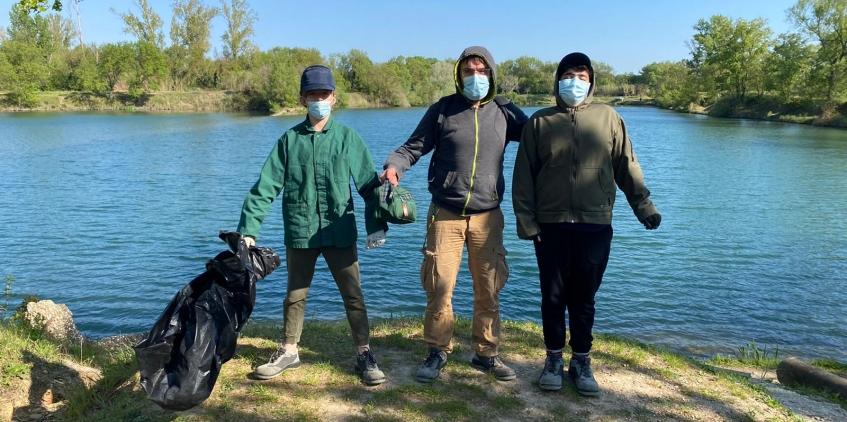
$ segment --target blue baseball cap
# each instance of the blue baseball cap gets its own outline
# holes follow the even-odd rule
[[[301,75],[300,88],[300,93],[303,94],[309,91],[318,90],[327,90],[334,91],[336,87],[332,72],[328,67],[321,65],[313,65],[306,68]]]

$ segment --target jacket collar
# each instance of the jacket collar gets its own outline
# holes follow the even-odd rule
[[[308,115],[307,115],[303,123],[307,132],[315,132],[313,125],[312,125]],[[331,114],[329,119],[321,132],[327,132],[334,127],[334,120]]]

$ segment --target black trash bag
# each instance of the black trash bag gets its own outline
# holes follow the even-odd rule
[[[264,278],[279,266],[280,258],[272,249],[260,247],[247,248],[238,232],[221,232],[219,237],[228,244],[231,250],[222,252],[206,264],[206,270],[179,291],[156,322],[146,338],[134,347],[140,371],[141,384],[150,399],[163,408],[173,410],[185,410],[200,404],[211,394],[222,365],[234,356],[238,334],[246,324],[254,306],[256,281]]]

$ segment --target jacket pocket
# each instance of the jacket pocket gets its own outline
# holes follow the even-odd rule
[[[449,190],[451,186],[455,183],[457,173],[454,171],[447,171],[445,175],[444,176],[443,181],[441,185],[442,190]]]
[[[578,208],[584,211],[593,212],[604,212],[611,209],[611,203],[610,194],[606,192],[602,175],[602,169],[593,167],[579,168],[577,182],[578,192],[575,192],[575,198],[578,198]]]
[[[307,203],[303,202],[292,202],[283,203],[283,220],[285,233],[293,239],[298,238],[309,238],[310,220]]]
[[[437,253],[426,249],[423,250],[424,258],[421,267],[421,282],[423,289],[427,292],[432,292],[435,290],[436,270],[436,263]]]

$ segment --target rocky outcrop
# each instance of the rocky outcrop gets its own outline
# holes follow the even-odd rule
[[[73,320],[73,316],[67,305],[54,303],[52,300],[42,300],[34,302],[30,302],[26,304],[26,310],[23,316],[26,322],[35,329],[42,330],[47,336],[56,341],[61,342],[77,341],[82,338]]]

